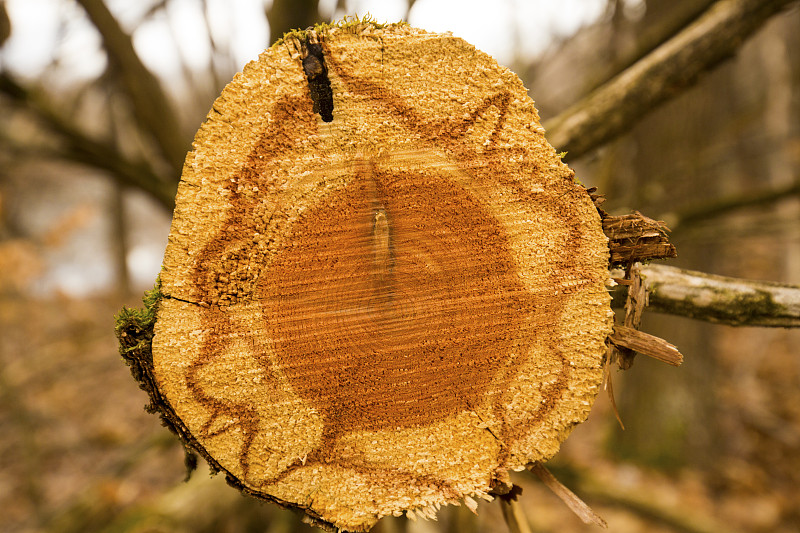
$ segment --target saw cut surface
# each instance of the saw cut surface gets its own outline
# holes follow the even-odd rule
[[[153,342],[153,370],[160,393],[191,434],[191,444],[250,494],[303,509],[319,522],[347,530],[366,531],[381,517],[413,511],[425,514],[441,505],[508,489],[508,472],[551,457],[574,425],[585,419],[601,383],[605,340],[611,329],[607,242],[591,199],[546,141],[534,106],[517,76],[460,39],[400,26],[353,24],[294,34],[262,54],[225,88],[196,137],[185,164],[161,280],[161,295]]]

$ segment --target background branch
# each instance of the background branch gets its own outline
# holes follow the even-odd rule
[[[142,130],[149,134],[175,173],[176,182],[191,141],[180,129],[174,106],[170,101],[157,78],[143,63],[135,51],[131,37],[122,28],[102,0],[76,0],[84,9],[103,39],[105,49],[114,74],[119,77],[121,88],[128,97],[134,114]]]
[[[567,159],[575,159],[626,131],[635,123],[658,106],[694,84],[700,76],[734,54],[746,39],[762,26],[771,17],[796,0],[720,0],[695,22],[609,82],[554,118],[544,124],[549,142],[559,151],[567,151]]]
[[[717,323],[738,326],[781,327],[800,328],[800,286],[771,282],[747,280],[709,274],[661,265],[647,265],[641,267],[641,275],[649,295],[649,310]],[[615,307],[620,307],[624,299],[615,293]]]
[[[699,222],[711,219],[743,209],[762,206],[768,206],[773,203],[794,196],[800,196],[800,177],[792,183],[775,189],[755,192],[750,191],[741,194],[733,195],[703,204],[693,204],[681,209],[672,215],[664,215],[675,220],[670,220],[670,227],[673,232],[686,229]]]
[[[114,144],[92,138],[78,128],[76,123],[60,116],[43,96],[34,91],[22,86],[7,72],[0,72],[0,93],[5,94],[12,102],[28,111],[46,128],[56,136],[60,146],[55,153],[65,159],[108,171],[110,176],[120,183],[137,188],[149,194],[170,212],[174,207],[174,199],[177,182],[167,183],[159,176],[145,160],[132,160],[120,152]]]
[[[678,33],[700,16],[716,0],[696,0],[692,2],[676,2],[671,4],[668,10],[661,10],[656,16],[659,21],[636,32],[633,36],[635,44],[627,50],[615,54],[608,67],[599,75],[591,80],[587,93],[601,86],[651,52],[666,41]],[[613,0],[613,23],[617,32],[626,23],[624,0]],[[651,10],[658,10],[658,6],[648,5],[645,16],[649,16]]]

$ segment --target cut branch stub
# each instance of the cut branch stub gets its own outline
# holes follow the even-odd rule
[[[189,443],[247,493],[303,509],[318,522],[349,530],[366,530],[382,516],[414,511],[427,516],[432,508],[508,490],[508,472],[551,457],[575,424],[585,420],[602,379],[606,337],[611,333],[607,240],[591,197],[546,142],[533,104],[518,77],[460,39],[405,27],[351,23],[292,34],[251,63],[225,88],[196,137],[185,164],[165,260],[153,345],[153,374],[165,405],[189,432]]]

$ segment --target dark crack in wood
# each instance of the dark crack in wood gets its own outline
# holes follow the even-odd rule
[[[325,63],[322,45],[318,42],[314,42],[310,39],[305,44],[306,54],[302,61],[304,72],[307,78],[311,97],[313,104],[313,111],[319,115],[325,123],[333,121],[333,96],[327,68]]]

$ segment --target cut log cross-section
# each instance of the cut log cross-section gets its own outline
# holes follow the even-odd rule
[[[457,37],[422,32],[404,25],[350,23],[290,34],[237,75],[214,104],[186,160],[164,265],[152,349],[152,376],[167,414],[187,442],[247,493],[305,510],[315,521],[348,530],[365,531],[382,516],[409,513],[428,515],[441,504],[465,502],[510,490],[508,472],[551,457],[572,428],[586,418],[602,379],[606,339],[611,331],[607,240],[594,202],[546,140],[532,101],[515,75]]]

